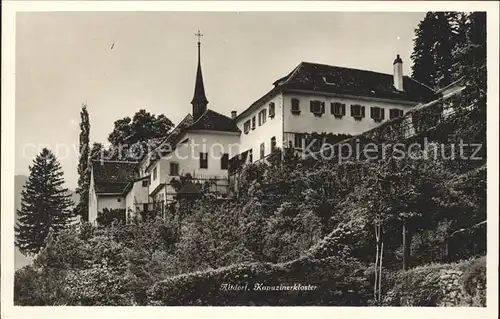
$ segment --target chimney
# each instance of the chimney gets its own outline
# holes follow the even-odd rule
[[[237,111],[231,111],[231,117],[232,119],[236,118],[237,114]]]
[[[394,87],[399,91],[403,91],[403,78],[402,63],[399,53],[393,63],[393,75]]]

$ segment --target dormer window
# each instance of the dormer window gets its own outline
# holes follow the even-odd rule
[[[269,105],[269,116],[270,118],[274,118],[275,114],[275,104],[274,102],[270,102]]]
[[[394,108],[389,110],[390,119],[398,118],[403,116],[404,115],[404,111],[400,109]]]
[[[294,98],[292,99],[291,100],[291,113],[295,115],[299,115],[301,111],[300,110],[299,99]]]
[[[351,115],[356,121],[360,121],[361,119],[365,117],[365,107],[361,105],[357,104],[353,104],[355,105],[351,105]]]
[[[335,83],[328,81],[328,80],[324,75],[322,78],[325,83],[325,84],[330,85],[335,85]]]
[[[325,109],[325,103],[321,101],[315,100],[311,101],[310,102],[310,110],[315,116],[319,116],[319,117],[324,113]]]
[[[335,116],[334,117],[339,119],[343,117],[345,114],[345,104],[337,102],[332,102],[330,106],[331,106],[331,114]]]
[[[247,120],[244,124],[244,133],[247,134],[248,134],[248,133],[250,130],[250,120]]]
[[[379,107],[371,107],[370,110],[370,115],[372,119],[376,122],[380,122],[385,119],[384,109]]]

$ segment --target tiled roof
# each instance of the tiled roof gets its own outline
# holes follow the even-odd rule
[[[96,193],[122,193],[129,182],[139,178],[139,174],[136,168],[137,166],[137,162],[111,161],[98,161],[100,160],[92,162],[95,189]]]
[[[95,184],[95,192],[98,194],[122,194],[128,184],[129,183],[102,183],[100,184]]]
[[[208,109],[200,116],[200,118],[186,129],[191,130],[208,130],[217,131],[236,132],[240,132],[236,125],[235,121],[228,117],[212,110]]]
[[[185,130],[188,127],[193,123],[193,119],[191,114],[187,114],[184,118],[172,131],[172,132],[159,143],[158,146],[170,144],[172,147],[177,143],[179,138]],[[160,155],[155,149],[151,153],[151,158],[150,163],[147,168],[148,168],[158,160]]]
[[[419,102],[427,102],[433,99],[435,94],[433,90],[407,76],[403,77],[403,91],[396,90],[393,85],[393,75],[371,71],[340,67],[314,63],[303,62],[290,73],[286,76],[274,82],[275,87],[290,89],[302,90],[368,97]]]

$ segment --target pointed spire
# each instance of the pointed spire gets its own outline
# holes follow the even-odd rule
[[[205,92],[201,67],[200,41],[202,35],[199,30],[195,35],[198,37],[198,62],[196,78],[194,94],[193,98],[191,102],[193,109],[193,115],[194,121],[205,112],[207,108],[208,101],[206,97]]]

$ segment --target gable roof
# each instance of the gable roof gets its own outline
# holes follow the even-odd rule
[[[210,109],[207,109],[194,123],[187,128],[187,130],[210,130],[214,131],[237,132],[241,132],[236,125],[234,120],[226,116],[221,114]]]
[[[92,163],[93,175],[96,194],[121,194],[125,189],[128,183],[139,178],[139,174],[137,170],[137,162],[113,161],[108,161],[94,160]]]
[[[427,102],[431,100],[435,97],[435,92],[430,88],[418,82],[407,76],[403,76],[403,91],[396,90],[393,85],[393,75],[384,73],[315,63],[306,62],[302,62],[291,72],[286,76],[274,82],[275,87],[287,89],[294,89],[338,94],[396,100],[402,101],[423,102]]]
[[[269,100],[283,90],[293,90],[312,91],[314,92],[375,98],[399,101],[415,102],[415,104],[428,102],[434,99],[436,94],[431,88],[407,76],[403,76],[403,85],[404,91],[399,91],[394,88],[393,83],[393,74],[389,74],[371,71],[306,62],[302,62],[285,76],[277,80],[273,83],[274,87],[268,92],[252,104],[237,116],[236,120],[241,119],[245,114]]]
[[[153,162],[157,160],[156,156],[158,148],[168,143],[172,145],[176,143],[180,136],[184,131],[188,127],[193,123],[193,118],[191,114],[187,114],[172,131],[170,134],[163,138],[163,140],[150,152],[144,156],[138,164],[141,164],[147,159],[149,155],[153,156],[150,161],[150,164],[146,167],[149,168]]]
[[[168,143],[171,145],[170,150],[174,150],[175,146],[180,142],[183,135],[185,133],[192,130],[203,130],[225,132],[233,132],[237,133],[241,132],[236,125],[236,122],[232,119],[208,108],[193,124],[193,118],[191,114],[188,114],[166,138],[150,153],[152,157],[149,164],[146,169],[149,169],[160,158],[160,154],[157,151],[159,147]]]

